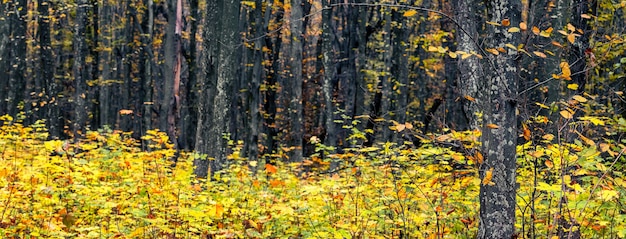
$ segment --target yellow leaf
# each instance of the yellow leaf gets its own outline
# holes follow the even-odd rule
[[[567,24],[567,29],[572,32],[573,32],[577,29],[570,23]]]
[[[514,50],[518,50],[516,49],[518,48],[513,45],[509,43],[510,44],[505,44],[505,46],[510,48]]]
[[[442,53],[442,54],[446,52],[447,50],[447,48],[444,48],[440,46],[437,48],[437,52]]]
[[[404,12],[403,16],[405,17],[409,17],[413,16],[417,14],[417,11],[412,9],[410,10],[409,10],[405,12]]]
[[[437,52],[438,50],[438,48],[434,46],[429,46],[427,51],[430,52]]]
[[[574,95],[572,98],[577,101],[583,103],[587,101],[587,99],[579,95]]]
[[[448,52],[448,55],[452,58],[454,59],[457,58],[457,53],[453,52]]]
[[[573,114],[569,111],[567,110],[563,110],[559,112],[562,117],[567,119],[571,119],[573,118]]]
[[[549,109],[549,107],[544,104],[538,102],[534,103],[540,107],[540,108]]]
[[[573,90],[577,90],[579,86],[578,84],[569,84],[568,83],[567,88]]]
[[[487,24],[497,26],[501,26],[501,24],[496,22],[486,21]]]
[[[520,22],[519,27],[521,30],[525,31],[527,30],[527,26],[526,22]]]
[[[570,67],[568,63],[569,62],[561,62],[560,65],[560,67],[562,71],[562,77],[566,78],[567,80],[571,80],[571,74]]]
[[[610,201],[614,199],[619,198],[619,192],[615,190],[603,190],[599,192],[599,197],[604,201]]]
[[[508,29],[508,32],[513,33],[520,32],[520,28],[516,27],[512,27]]]
[[[491,181],[493,176],[493,172],[494,168],[493,167],[486,171],[484,177],[482,181],[482,185],[494,185],[496,184]]]
[[[547,57],[545,53],[537,51],[535,51],[532,53],[541,58],[545,58]]]
[[[555,136],[552,134],[544,134],[546,135],[542,136],[543,139],[549,141],[553,140]]]
[[[487,124],[486,126],[491,129],[497,129],[500,127],[498,125],[494,124]]]

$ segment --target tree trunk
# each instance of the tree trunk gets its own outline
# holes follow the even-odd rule
[[[324,145],[332,147],[337,146],[337,140],[339,128],[335,122],[335,115],[336,107],[333,95],[335,87],[334,81],[336,81],[337,76],[337,72],[335,64],[336,54],[333,45],[335,38],[331,24],[333,13],[333,8],[327,8],[330,4],[330,0],[322,0],[322,9],[324,9],[322,13],[322,41],[321,52],[323,56],[322,61],[324,73],[322,88],[322,92],[324,100],[323,122],[326,133],[324,139]],[[335,167],[334,163],[332,166]]]
[[[88,54],[88,49],[86,39],[87,12],[89,7],[88,0],[79,0],[77,3],[74,38],[73,42],[74,56],[73,72],[74,76],[74,112],[72,132],[74,137],[79,138],[84,132],[88,118],[86,104],[87,87],[86,82],[88,79],[88,67],[86,63],[86,58]]]
[[[195,159],[195,172],[198,177],[206,177],[209,164],[212,174],[224,168],[227,154],[227,140],[223,136],[231,132],[232,90],[232,86],[237,77],[238,63],[239,58],[237,53],[239,48],[238,26],[240,2],[235,0],[221,0],[214,2],[208,1],[206,23],[217,23],[205,25],[204,66],[207,71],[207,79],[203,94],[205,98],[199,107],[200,116],[198,120],[198,127],[196,139],[196,149],[199,153],[209,155],[210,163],[202,159]],[[211,83],[215,79],[215,84]]]
[[[504,27],[490,25],[486,27],[487,34],[486,47],[495,48],[504,47],[508,52],[497,55],[491,54],[487,56],[486,73],[487,82],[483,118],[482,150],[485,156],[479,172],[482,182],[480,189],[480,221],[478,238],[512,238],[515,233],[516,183],[516,161],[517,117],[516,113],[518,85],[517,51],[507,48],[505,44],[518,45],[521,37],[516,33],[511,33]],[[490,21],[497,22],[509,21],[511,26],[519,26],[521,16],[521,2],[517,0],[500,0],[491,2],[489,8]]]
[[[302,91],[302,54],[303,26],[302,19],[303,15],[302,10],[302,0],[291,0],[290,27],[290,51],[288,56],[289,66],[289,76],[285,78],[285,89],[288,103],[287,118],[289,121],[289,131],[290,139],[287,143],[291,150],[289,153],[290,162],[298,162],[302,161],[303,155],[303,133],[304,135],[303,122]]]
[[[458,81],[457,86],[462,98],[460,99],[463,103],[464,112],[468,122],[468,128],[472,130],[479,128],[478,123],[477,113],[481,112],[480,105],[482,101],[482,97],[480,89],[483,89],[484,84],[483,79],[484,75],[480,61],[477,57],[471,57],[464,59],[458,58]],[[476,17],[474,13],[478,11],[478,7],[482,4],[477,0],[457,0],[455,6],[457,15],[456,16],[460,29],[456,30],[457,50],[462,51],[467,53],[472,52],[480,52],[477,41],[478,37],[478,23],[483,19]]]
[[[24,92],[26,88],[26,80],[25,76],[26,62],[26,32],[27,28],[26,15],[28,9],[26,0],[16,0],[2,3],[0,14],[0,18],[6,19],[2,24],[4,29],[0,29],[1,38],[0,57],[4,63],[5,67],[2,72],[6,74],[2,84],[0,89],[3,93],[2,99],[0,103],[0,113],[15,116],[18,112],[18,105],[23,99]]]

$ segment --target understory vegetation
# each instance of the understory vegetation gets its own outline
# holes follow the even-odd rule
[[[313,137],[309,142],[316,145],[317,153],[301,162],[287,163],[285,150],[251,161],[239,155],[242,142],[231,142],[228,167],[207,180],[193,176],[193,159],[201,156],[188,152],[177,153],[165,133],[153,129],[139,141],[132,138],[130,133],[105,129],[87,132],[85,138],[77,141],[50,140],[42,122],[27,126],[9,116],[3,116],[0,141],[0,231],[3,238],[200,238],[473,238],[477,232],[479,206],[478,195],[480,185],[492,184],[490,172],[480,181],[476,166],[484,159],[479,150],[480,131],[457,132],[449,129],[421,138],[423,143],[419,148],[407,142],[403,145],[392,143],[346,148],[335,154]],[[620,117],[583,116],[575,118],[565,112],[555,112],[555,123],[542,115],[522,123],[518,144],[517,230],[520,237],[554,238],[562,229],[581,234],[582,238],[626,238],[626,183],[623,178],[625,143],[621,136],[626,130],[626,120]],[[575,106],[592,107],[592,97],[577,96],[564,110],[574,112]],[[354,128],[348,142],[361,146],[366,134]],[[408,123],[392,127],[397,133],[414,134],[416,130]]]

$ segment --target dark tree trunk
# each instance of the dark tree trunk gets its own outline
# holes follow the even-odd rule
[[[286,143],[290,149],[289,156],[289,160],[293,162],[298,162],[302,161],[303,155],[303,137],[304,133],[303,120],[302,91],[302,62],[303,26],[302,19],[303,15],[302,10],[302,0],[292,0],[290,19],[290,40],[288,60],[289,64],[289,74],[285,79],[285,96],[288,103],[287,116],[289,123],[289,139]]]
[[[224,167],[227,154],[227,140],[223,135],[231,133],[232,89],[233,84],[237,76],[236,72],[239,68],[238,59],[239,39],[238,34],[240,2],[233,0],[220,0],[215,3],[209,2],[207,6],[207,23],[216,22],[219,27],[209,24],[205,24],[205,44],[204,65],[207,70],[207,87],[203,93],[207,99],[201,103],[199,112],[206,115],[199,116],[196,143],[196,149],[199,153],[208,155],[211,160],[209,164],[213,174]],[[195,172],[198,177],[206,177],[208,163],[202,159],[197,159]],[[206,114],[212,107],[212,111],[208,118]],[[215,79],[215,84],[210,83]]]
[[[3,3],[0,18],[5,18],[3,25],[4,30],[0,30],[0,34],[6,34],[0,40],[3,44],[4,50],[0,50],[0,56],[3,60],[5,67],[2,72],[7,74],[5,78],[1,81],[6,81],[6,83],[2,83],[3,88],[0,89],[3,93],[2,100],[0,103],[0,113],[15,116],[19,111],[18,106],[23,99],[24,93],[26,89],[26,80],[25,76],[26,64],[26,37],[27,23],[25,19],[28,7],[26,0],[16,0]]]
[[[334,112],[336,111],[336,105],[334,97],[334,93],[336,85],[334,82],[337,81],[337,72],[335,60],[337,56],[333,43],[335,40],[335,34],[332,25],[333,8],[329,8],[330,2],[332,0],[322,0],[322,8],[325,9],[322,13],[322,43],[321,47],[322,61],[324,72],[322,91],[324,102],[323,121],[325,130],[324,145],[332,147],[336,147],[340,128],[335,121],[336,117]]]
[[[516,188],[516,165],[517,117],[516,113],[518,85],[517,51],[509,49],[505,53],[487,56],[486,73],[485,101],[483,119],[482,151],[484,152],[484,163],[480,165],[479,173],[482,180],[480,191],[480,221],[478,238],[514,238],[515,230]],[[490,21],[499,23],[508,18],[511,26],[519,26],[521,15],[521,0],[500,0],[491,3],[489,7]],[[493,48],[502,47],[506,44],[518,45],[520,41],[520,33],[511,33],[505,28],[490,25],[485,28],[488,35],[486,43],[487,47]]]
[[[468,128],[472,130],[478,129],[478,121],[476,114],[481,112],[480,104],[483,101],[482,96],[482,91],[484,83],[483,79],[484,75],[480,61],[477,57],[472,56],[466,59],[462,59],[458,56],[458,79],[457,88],[461,96],[459,100],[463,102],[463,107],[465,116],[468,122]],[[457,46],[457,50],[468,53],[471,52],[480,52],[477,40],[478,38],[478,23],[483,20],[473,13],[479,11],[482,2],[474,0],[457,0],[455,4],[457,22],[459,22],[459,28],[456,32]]]
[[[86,82],[89,76],[88,66],[86,63],[86,59],[88,55],[88,49],[86,35],[86,25],[88,20],[87,15],[90,6],[88,0],[78,0],[77,5],[73,45],[74,55],[73,73],[74,75],[74,98],[73,96],[74,106],[72,132],[74,137],[79,138],[84,132],[88,118],[87,115],[87,101],[86,96],[88,95]]]
[[[213,101],[215,97],[215,90],[217,78],[219,40],[218,36],[221,32],[221,25],[219,21],[223,5],[223,0],[218,1],[211,1],[207,2],[206,10],[205,23],[217,23],[215,24],[205,24],[203,31],[203,50],[201,64],[204,71],[205,79],[199,83],[200,89],[200,100],[198,103],[198,120],[196,134],[196,143],[194,148],[200,153],[204,153],[209,157],[214,157],[216,152],[209,152],[210,144],[215,143],[208,133],[212,126],[213,110],[214,110]],[[206,178],[209,171],[209,158],[195,158],[194,163],[195,168],[194,172],[197,177]]]
[[[40,79],[43,84],[41,91],[45,94],[40,100],[44,102],[45,106],[42,110],[42,118],[47,120],[47,126],[51,137],[61,137],[61,132],[58,127],[59,115],[57,105],[57,83],[54,76],[54,70],[50,27],[50,22],[49,7],[51,3],[47,0],[41,0],[38,5],[39,18],[38,23],[38,28],[40,51],[41,55],[39,59],[40,62],[38,70]]]

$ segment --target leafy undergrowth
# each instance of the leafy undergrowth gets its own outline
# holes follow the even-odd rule
[[[433,138],[431,143],[417,149],[389,143],[376,146],[351,149],[328,158],[343,161],[339,169],[329,171],[327,161],[313,157],[300,164],[283,164],[271,165],[241,158],[235,145],[228,169],[211,181],[196,179],[192,174],[193,155],[182,153],[174,167],[171,160],[174,153],[164,133],[152,130],[140,141],[133,140],[128,133],[104,130],[88,132],[84,140],[74,143],[49,139],[41,123],[26,127],[4,116],[0,137],[0,236],[6,238],[337,238],[474,238],[477,231],[478,195],[480,184],[490,184],[478,178],[475,164],[480,162],[482,155],[473,149],[478,132],[449,132]],[[579,142],[566,145],[550,144],[549,134],[542,143],[519,145],[518,231],[525,237],[549,238],[564,230],[579,230],[584,238],[605,237],[624,237],[626,230],[624,183],[619,172],[608,172],[616,167],[612,159],[621,157],[618,144]],[[152,150],[140,151],[142,144]]]

